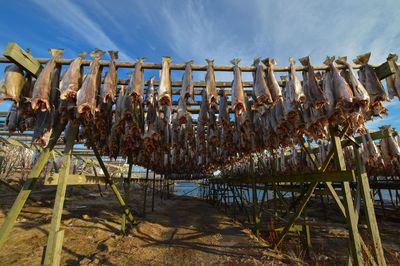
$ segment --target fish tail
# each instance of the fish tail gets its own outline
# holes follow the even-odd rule
[[[288,59],[290,64],[293,65],[297,64],[296,63],[295,59],[293,57],[289,57]]]
[[[149,78],[149,82],[148,80],[149,84],[153,84],[154,82],[155,76],[153,75]]]
[[[239,64],[240,60],[241,59],[235,58],[230,61],[234,66],[235,64],[235,66]]]
[[[94,48],[96,49],[88,54],[93,58],[101,58],[105,53],[105,52],[97,48]]]
[[[171,62],[172,60],[173,59],[169,56],[163,56],[162,59],[163,63],[164,61]]]
[[[52,56],[53,57],[61,57],[62,53],[63,55],[64,49],[58,48],[51,48],[50,47],[49,52]]]
[[[260,64],[261,60],[261,59],[259,56],[257,59],[256,57],[253,61],[253,66],[256,66]]]
[[[214,59],[206,59],[206,61],[209,65],[213,65],[214,61]]]
[[[110,50],[108,52],[112,60],[117,60],[118,58],[118,51]]]
[[[370,58],[371,54],[371,52],[367,53],[357,56],[358,57],[354,60],[356,60],[360,63],[363,64],[367,64]]]
[[[393,60],[395,63],[398,59],[398,58],[397,54],[391,53],[390,52],[387,58],[388,62],[389,61]]]
[[[300,63],[304,66],[309,66],[310,64],[310,57],[308,56],[304,57],[299,59]]]
[[[145,59],[146,58],[138,58],[136,62],[136,63],[143,64]]]
[[[264,61],[262,62],[268,66],[276,65],[277,63],[275,59],[273,58],[266,58],[263,60]]]
[[[194,60],[190,60],[186,62],[185,61],[185,65],[189,65],[188,64],[192,65],[194,62]]]
[[[324,62],[323,63],[323,64],[328,65],[332,64],[334,62],[335,58],[335,56],[330,56],[332,57],[327,56]]]
[[[340,58],[339,56],[335,62],[338,64],[343,65],[347,64],[347,56],[341,56]]]
[[[87,53],[85,52],[80,52],[82,53],[78,54],[78,57],[82,57],[80,58],[85,59]]]
[[[280,79],[283,81],[288,81],[288,76],[280,76]]]

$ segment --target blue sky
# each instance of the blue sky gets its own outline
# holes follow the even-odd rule
[[[31,48],[32,54],[37,57],[48,57],[47,48],[61,47],[65,49],[64,58],[75,57],[79,52],[92,50],[96,47],[106,50],[115,49],[120,51],[120,60],[133,60],[139,57],[145,57],[146,61],[160,62],[162,55],[171,55],[174,62],[180,63],[193,59],[196,63],[203,64],[205,58],[214,58],[216,64],[227,65],[233,57],[242,58],[242,65],[249,65],[255,57],[275,57],[279,65],[287,65],[289,55],[297,59],[310,54],[313,64],[321,64],[326,55],[346,55],[351,59],[360,54],[372,51],[371,63],[382,63],[389,52],[400,54],[400,0],[378,1],[251,1],[228,0],[216,1],[129,1],[125,0],[103,1],[73,1],[27,0],[25,1],[4,1],[0,18],[0,49],[3,50],[9,40],[17,42],[24,48]],[[370,127],[390,123],[396,127],[400,116],[400,103],[396,100],[389,104],[390,116],[379,121]],[[232,79],[231,73],[217,74],[217,79],[228,81]],[[251,79],[250,75],[245,75],[245,79]],[[0,104],[2,110],[7,104]],[[196,75],[199,80],[204,77]]]

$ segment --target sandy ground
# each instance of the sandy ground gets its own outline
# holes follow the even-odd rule
[[[286,265],[299,265],[304,264],[289,256],[270,249],[255,239],[251,232],[240,225],[206,202],[190,198],[176,197],[170,200],[162,200],[156,195],[155,211],[150,213],[151,203],[151,196],[148,204],[146,217],[137,217],[141,223],[131,230],[128,236],[122,236],[119,231],[121,215],[120,209],[111,190],[103,191],[104,197],[100,197],[96,186],[81,186],[68,189],[62,221],[62,227],[65,231],[65,235],[62,256],[62,265]],[[18,221],[5,245],[0,249],[0,265],[40,265],[44,247],[47,242],[47,237],[51,216],[53,202],[55,191],[45,191],[44,193],[34,194],[35,198],[40,199],[45,204],[28,203],[19,217]],[[15,198],[16,194],[1,187],[0,194],[0,224],[4,221],[5,215]],[[135,189],[129,205],[139,212],[137,216],[142,212],[142,191]],[[43,189],[49,190],[49,186]]]

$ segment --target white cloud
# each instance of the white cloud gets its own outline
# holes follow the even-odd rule
[[[120,49],[120,47],[113,41],[109,37],[102,28],[101,25],[97,23],[86,14],[82,8],[68,0],[55,1],[31,0],[48,13],[53,19],[69,29],[80,38],[82,39],[91,45],[104,49],[112,49],[119,50],[119,55],[122,60],[132,60],[132,58]]]

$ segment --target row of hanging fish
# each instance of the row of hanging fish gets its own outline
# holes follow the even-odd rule
[[[145,83],[143,66],[144,59],[137,60],[127,86],[119,86],[116,63],[118,52],[109,51],[110,58],[108,72],[102,77],[103,66],[99,62],[105,52],[97,49],[89,54],[92,58],[88,73],[84,75],[82,63],[86,55],[82,53],[71,63],[65,72],[61,75],[61,65],[57,64],[64,50],[50,49],[51,57],[36,80],[13,63],[5,68],[4,79],[1,83],[0,98],[14,101],[6,121],[9,131],[34,129],[34,143],[47,145],[54,125],[60,121],[69,121],[81,124],[78,138],[86,140],[88,135],[102,154],[115,158],[119,156],[130,156],[134,163],[167,172],[202,171],[236,158],[238,154],[246,154],[259,151],[285,148],[299,142],[298,138],[306,135],[309,140],[323,140],[327,138],[327,125],[332,124],[342,125],[349,123],[353,132],[364,132],[364,122],[387,112],[382,102],[393,96],[399,97],[400,85],[400,71],[396,64],[396,73],[387,78],[388,96],[369,61],[370,54],[359,55],[353,62],[362,65],[357,75],[345,57],[328,57],[324,63],[329,68],[324,73],[315,72],[308,56],[299,60],[304,67],[302,82],[297,75],[295,60],[289,57],[290,71],[278,81],[274,75],[275,59],[254,60],[253,87],[250,100],[243,87],[242,76],[238,58],[232,60],[234,77],[230,94],[222,89],[218,90],[215,77],[213,60],[207,60],[205,87],[201,93],[200,111],[197,117],[192,117],[187,107],[195,98],[192,70],[193,61],[186,62],[177,106],[173,106],[171,82],[170,57],[163,57],[158,88],[154,86],[154,76]],[[397,61],[397,56],[390,54],[388,60]]]
[[[245,157],[241,157],[236,160],[226,164],[222,169],[222,176],[230,177],[267,176],[272,176],[275,174],[288,175],[298,173],[308,173],[317,171],[316,166],[307,153],[299,144],[284,148],[282,147],[273,151],[266,151],[253,154]],[[361,139],[359,154],[361,161],[365,166],[368,176],[397,176],[400,170],[400,139],[398,134],[390,130],[388,136],[375,141],[367,129],[365,133],[360,135]],[[315,157],[317,167],[322,165],[326,158],[331,148],[331,144],[326,140],[320,140],[312,145],[312,149],[307,148]],[[343,147],[343,152],[347,169],[356,169],[356,154],[353,145]],[[327,171],[333,171],[336,167],[333,159],[327,167]],[[380,128],[381,130],[390,129],[390,126],[385,126]]]

